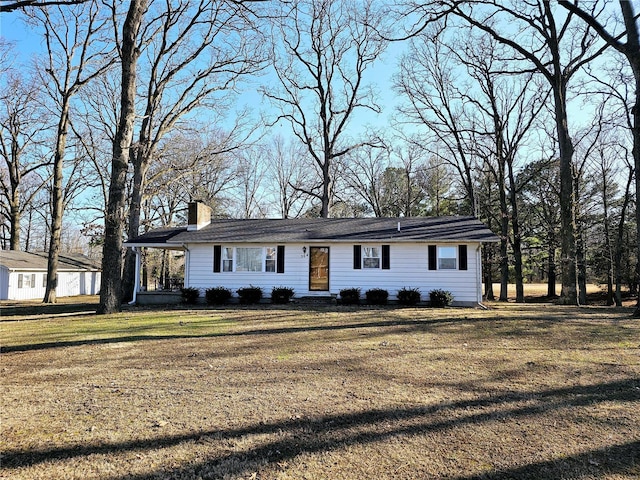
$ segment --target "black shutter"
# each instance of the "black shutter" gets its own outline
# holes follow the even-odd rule
[[[390,269],[390,245],[382,245],[382,269]]]
[[[354,245],[353,250],[353,268],[356,269],[361,269],[361,245]]]
[[[221,271],[221,245],[214,245],[214,254],[213,271],[217,273]]]
[[[467,245],[459,245],[458,250],[458,260],[459,270],[466,270],[468,269],[467,254]]]
[[[429,245],[428,248],[428,269],[431,270],[437,270],[437,249],[436,245]]]
[[[277,248],[277,268],[276,266],[277,273],[284,273],[285,269],[285,246],[283,245],[278,245]]]

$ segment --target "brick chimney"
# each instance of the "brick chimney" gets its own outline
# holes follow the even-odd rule
[[[188,220],[187,231],[196,231],[210,224],[211,222],[211,208],[200,201],[196,200],[188,203]]]

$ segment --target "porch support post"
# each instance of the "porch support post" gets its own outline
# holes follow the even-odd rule
[[[137,294],[140,288],[140,275],[141,257],[141,253],[137,246],[132,247],[132,249],[135,254],[135,276],[133,294],[132,300],[129,303],[129,305],[134,305],[137,300]]]
[[[190,251],[185,244],[181,245],[183,246],[185,252],[184,267],[184,287],[190,287],[189,267],[190,263]]]

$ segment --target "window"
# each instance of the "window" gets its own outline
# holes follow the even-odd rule
[[[36,275],[34,274],[19,274],[18,277],[18,288],[35,288],[36,284]]]
[[[276,264],[277,252],[276,247],[265,247],[265,272],[276,272]]]
[[[214,245],[213,271],[216,273],[223,272],[259,272],[284,273],[285,249],[284,245],[264,247],[224,247],[221,245]]]
[[[47,274],[45,274],[47,273],[43,274],[43,278],[42,287],[45,288],[46,288],[47,282]]]
[[[236,272],[262,272],[262,256],[263,248],[236,248]]]
[[[366,247],[362,246],[362,268],[380,268],[380,251],[379,247]]]
[[[455,246],[438,246],[438,270],[451,269],[457,269],[457,250]]]
[[[359,245],[353,245],[353,266],[354,270],[367,269],[375,269],[380,268],[384,270],[390,269],[390,245],[386,245],[371,247]]]
[[[227,247],[223,247],[221,253],[222,251],[222,272],[233,272],[233,248]]]

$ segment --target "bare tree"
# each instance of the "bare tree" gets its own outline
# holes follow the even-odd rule
[[[307,149],[310,156],[321,173],[320,183],[304,192],[321,201],[320,216],[329,217],[332,200],[332,165],[336,160],[362,145],[380,143],[372,139],[358,141],[346,139],[346,129],[356,111],[364,109],[376,112],[380,111],[373,98],[373,91],[364,84],[366,71],[381,54],[385,46],[378,32],[382,21],[381,14],[370,0],[335,2],[328,0],[304,0],[283,6],[291,10],[281,12],[279,25],[274,28],[274,68],[280,82],[281,89],[263,89],[263,93],[281,110],[276,122],[282,120],[290,123],[294,134]]]
[[[0,5],[0,12],[11,12],[20,9],[24,9],[28,7],[37,7],[60,6],[68,6],[87,2],[88,0],[43,0],[45,1],[37,0],[1,0]]]
[[[607,30],[611,23],[602,21],[602,13],[606,11],[606,2],[591,2],[585,6],[579,5],[577,1],[559,0],[558,4],[579,17],[591,27],[608,44],[626,57],[632,70],[635,83],[635,102],[631,109],[633,120],[631,126],[633,145],[632,153],[634,160],[634,168],[637,174],[640,170],[640,29],[638,22],[640,12],[634,12],[634,3],[628,0],[619,0],[620,11],[624,28],[613,31]],[[640,175],[636,174],[636,213],[637,237],[640,238],[640,197]],[[635,318],[640,318],[640,290],[639,288],[636,308],[633,314]],[[637,255],[640,259],[640,242],[637,244]],[[615,26],[620,27],[619,22],[612,22]],[[622,40],[626,36],[626,42]]]
[[[433,28],[416,36],[412,41],[409,51],[400,61],[400,70],[395,80],[396,89],[405,97],[407,103],[399,108],[400,114],[409,121],[426,127],[429,133],[420,143],[428,153],[448,162],[457,173],[468,203],[467,214],[475,214],[477,204],[474,173],[478,170],[474,153],[475,141],[472,128],[474,112],[467,103],[465,97],[465,87],[455,80],[464,75],[464,69],[455,65],[455,56],[441,39],[445,26],[435,23]]]
[[[139,234],[141,206],[148,167],[163,139],[172,129],[176,128],[184,117],[195,110],[206,108],[213,121],[216,113],[218,117],[232,108],[228,97],[234,90],[242,77],[255,73],[262,68],[265,56],[261,54],[261,44],[265,43],[258,41],[255,26],[245,13],[242,5],[223,0],[217,1],[202,0],[195,2],[153,4],[139,41],[139,48],[149,63],[140,64],[140,79],[146,83],[142,94],[144,109],[140,116],[141,123],[132,161],[133,167],[133,187],[130,200],[128,234],[131,239]],[[134,285],[135,255],[129,250],[126,255],[123,276],[123,296],[126,300],[132,296]]]
[[[598,45],[593,30],[575,21],[575,14],[560,15],[550,2],[543,1],[532,3],[521,1],[504,2],[495,0],[463,1],[445,1],[455,16],[462,19],[474,28],[491,36],[500,43],[512,49],[516,59],[528,62],[532,68],[546,79],[552,91],[555,124],[559,148],[560,168],[560,208],[562,224],[562,301],[568,304],[578,304],[576,247],[575,203],[572,166],[574,147],[569,129],[567,106],[568,87],[571,80],[582,67],[600,55],[607,45]],[[507,32],[520,31],[517,41]]]
[[[42,135],[48,127],[48,121],[45,111],[41,108],[40,91],[25,78],[9,73],[5,86],[0,93],[0,155],[4,164],[0,174],[0,191],[6,206],[1,213],[10,224],[10,236],[9,249],[14,250],[21,250],[21,217],[45,183],[48,175],[44,174],[44,180],[35,174],[50,165],[50,156],[42,152],[39,147],[43,139]],[[41,182],[32,189],[25,188],[24,183],[29,180],[29,176],[33,179],[40,178]]]
[[[82,87],[108,69],[112,60],[111,49],[100,37],[107,20],[102,17],[98,2],[92,1],[81,5],[35,9],[29,14],[32,21],[42,26],[46,45],[46,56],[44,71],[41,70],[42,81],[55,105],[56,114],[58,119],[55,135],[55,141],[53,169],[51,239],[49,245],[47,276],[47,284],[43,301],[49,303],[56,303],[57,272],[64,207],[63,174],[72,104],[72,99]]]
[[[302,193],[303,186],[310,184],[309,172],[305,165],[304,157],[308,154],[305,148],[291,140],[287,141],[281,136],[276,136],[267,144],[263,148],[264,154],[268,164],[268,179],[272,194],[275,198],[279,215],[283,218],[297,218],[308,206],[308,197]]]
[[[122,236],[124,228],[124,215],[126,179],[135,117],[135,107],[137,76],[137,63],[140,51],[136,48],[139,30],[147,7],[147,0],[131,0],[126,18],[122,27],[122,34],[119,49],[121,64],[121,104],[118,124],[114,138],[108,201],[105,213],[105,234],[103,250],[100,301],[97,312],[103,314],[119,311],[121,294],[122,250]]]

